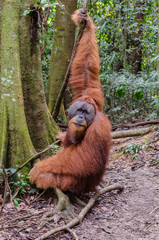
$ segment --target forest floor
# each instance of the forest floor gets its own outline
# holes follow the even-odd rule
[[[81,223],[71,229],[75,232],[79,240],[159,240],[159,132],[152,132],[142,136],[134,137],[130,137],[114,140],[114,144],[111,155],[109,167],[104,177],[104,180],[100,188],[117,182],[122,184],[126,188],[121,192],[116,190],[105,194],[100,197]],[[25,197],[19,205],[15,208],[12,207],[11,203],[6,203],[1,217],[0,218],[0,240],[30,240],[35,239],[51,229],[52,228],[48,222],[41,230],[39,223],[43,212],[49,212],[56,206],[56,198],[49,193],[49,196],[42,196],[38,199],[34,196]],[[73,235],[69,232],[62,232],[48,238],[48,240],[55,239],[74,239]],[[54,226],[64,224],[64,220],[55,216],[54,221]],[[79,196],[82,200],[87,202],[90,197],[92,197],[92,193]],[[75,205],[75,211],[79,212],[82,208]]]

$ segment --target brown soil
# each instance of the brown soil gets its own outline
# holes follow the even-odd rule
[[[81,224],[72,229],[77,235],[79,240],[159,240],[159,133],[155,132],[139,137],[127,138],[114,141],[114,147],[112,151],[109,167],[104,177],[104,181],[100,187],[108,185],[117,182],[122,184],[126,187],[123,192],[114,191],[106,194],[99,198],[95,205],[85,218]],[[35,196],[29,196],[22,200],[21,204],[17,208],[13,208],[10,202],[6,204],[0,219],[0,240],[35,239],[51,229],[50,223],[46,224],[42,229],[39,229],[39,221],[43,213],[50,211],[55,207],[56,202],[54,196],[50,195],[46,201],[46,196],[36,200]],[[56,234],[54,237],[46,238],[49,239],[74,239],[71,233],[65,232]],[[136,155],[130,152],[130,143],[135,143],[133,152],[136,146],[142,147]],[[58,216],[54,216],[54,223],[55,227],[59,224],[64,224],[64,220],[59,218]],[[79,197],[86,202],[93,194],[86,194]],[[75,206],[75,211],[79,212],[82,208]],[[127,149],[128,153],[123,153],[123,149]],[[16,220],[19,216],[21,218]],[[30,216],[24,219],[28,215]]]

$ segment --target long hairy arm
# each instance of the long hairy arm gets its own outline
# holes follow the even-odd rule
[[[71,67],[71,73],[69,81],[70,86],[74,96],[74,100],[84,95],[88,95],[93,98],[98,107],[99,110],[102,110],[104,104],[104,100],[103,93],[101,87],[100,80],[99,82],[100,61],[98,52],[98,48],[96,38],[96,28],[91,18],[88,14],[84,14],[82,10],[78,10],[73,14],[72,18],[75,24],[78,25],[83,21],[86,21],[86,26],[83,33],[82,37],[77,48],[77,51]]]

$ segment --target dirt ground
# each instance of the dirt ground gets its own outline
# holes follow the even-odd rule
[[[112,184],[117,182],[123,184],[125,188],[123,192],[113,191],[105,194],[100,197],[90,212],[87,214],[82,223],[71,229],[75,232],[79,240],[159,240],[159,132],[153,132],[146,135],[114,140],[114,146],[112,150],[109,167],[104,177],[104,180],[100,187]],[[0,240],[30,240],[35,239],[51,229],[50,223],[46,224],[43,228],[40,228],[39,222],[43,213],[50,211],[55,207],[56,201],[54,196],[50,194],[50,196],[42,196],[38,199],[34,196],[29,196],[23,199],[21,203],[17,208],[13,208],[10,202],[6,204],[0,219]],[[47,239],[49,240],[54,239],[74,239],[73,234],[66,232],[61,232]],[[64,220],[59,218],[58,216],[54,216],[54,227],[64,224]],[[86,194],[79,197],[86,202],[93,194]],[[75,205],[75,211],[79,212],[82,208]]]

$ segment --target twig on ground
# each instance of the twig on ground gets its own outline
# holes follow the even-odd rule
[[[157,207],[153,210],[150,212],[150,215],[154,213],[154,212],[159,210],[159,206]]]
[[[40,214],[43,214],[44,212],[45,211],[40,211],[35,213],[34,213],[22,216],[23,217],[18,217],[8,221],[6,222],[8,223],[17,222],[15,221],[23,220],[27,218],[30,218]]]
[[[42,191],[43,192],[39,194],[32,202],[33,203],[39,199],[46,191],[46,189]]]
[[[24,221],[22,222],[20,222],[12,224],[7,226],[5,225],[4,229],[13,229],[14,228],[19,229],[19,228],[23,230],[23,229],[31,227],[30,226],[30,224],[27,224],[26,226],[26,223],[24,227]],[[22,230],[18,230],[18,232],[20,231]]]
[[[14,204],[13,201],[12,193],[8,182],[8,176],[7,178],[7,185],[9,192],[10,197],[10,201],[12,205],[13,209],[14,207],[17,212],[17,209]],[[7,174],[6,175],[7,177]]]
[[[71,221],[67,224],[63,226],[59,227],[56,228],[51,230],[39,237],[34,240],[41,240],[45,239],[50,236],[58,232],[66,230],[82,222],[85,216],[88,212],[93,206],[96,201],[101,195],[107,193],[105,192],[109,192],[113,190],[123,190],[124,187],[121,185],[117,183],[102,189],[98,190],[95,194],[89,201],[87,205],[83,208],[77,217],[76,217]]]

